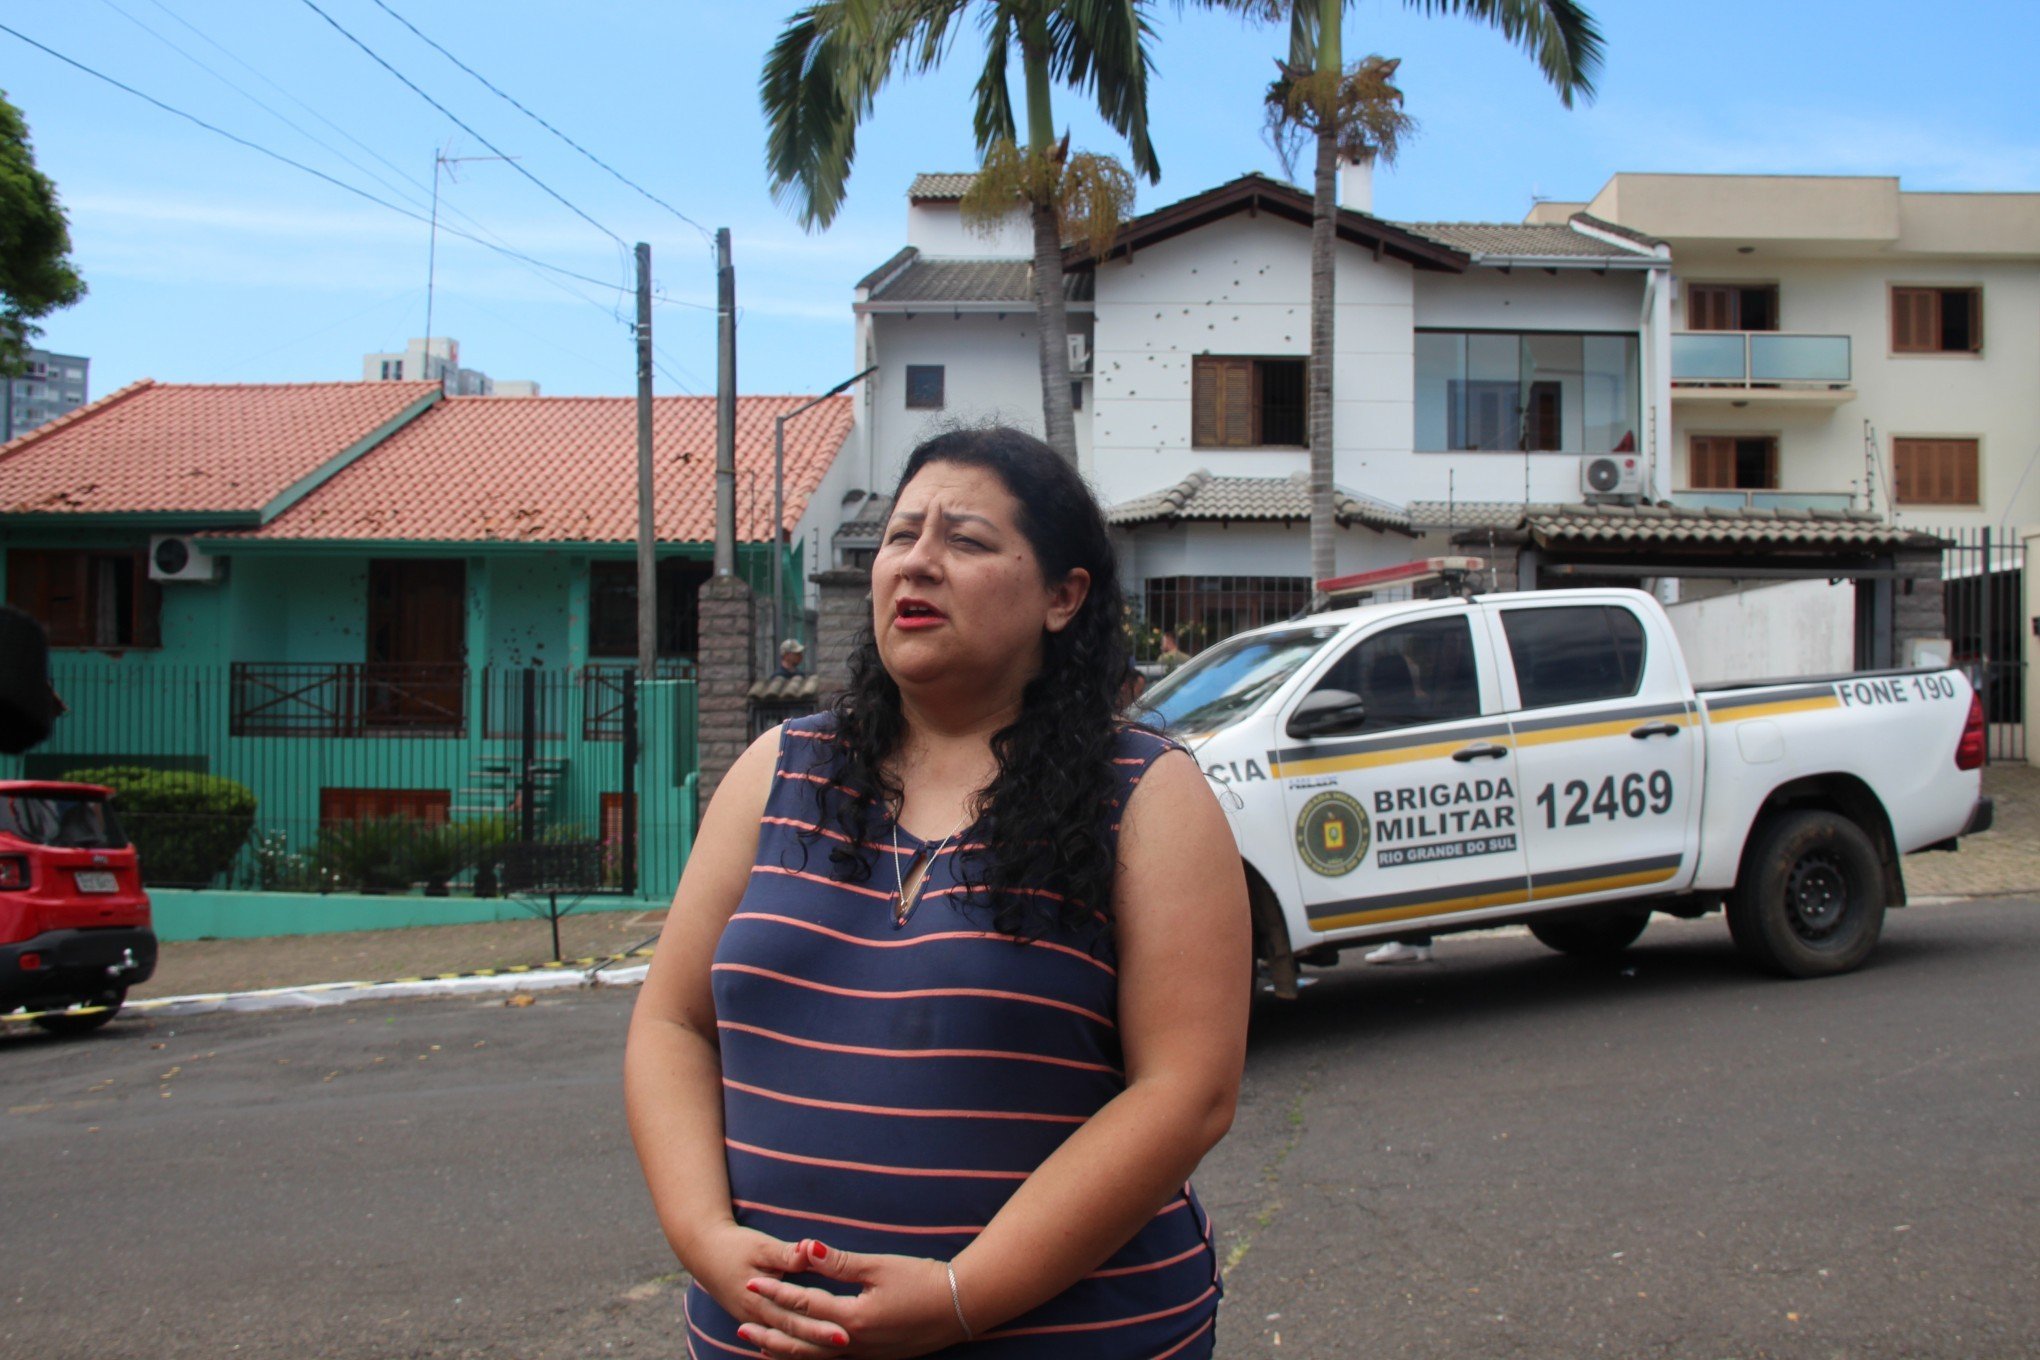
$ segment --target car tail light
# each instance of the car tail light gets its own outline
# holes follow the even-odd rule
[[[18,956],[18,963],[20,968],[25,971],[32,971],[42,969],[43,961],[40,953],[30,952]]]
[[[0,855],[0,890],[16,890],[28,888],[30,881],[29,863],[25,856],[9,855]]]
[[[1957,768],[1964,771],[1980,769],[1984,764],[1986,744],[1986,724],[1982,700],[1980,694],[1972,694],[1971,706],[1956,750],[1955,761]]]

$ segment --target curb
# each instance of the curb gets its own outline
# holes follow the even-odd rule
[[[350,981],[299,985],[238,992],[208,993],[152,998],[126,1003],[120,1015],[180,1017],[226,1011],[245,1013],[284,1009],[313,1009],[367,1000],[639,985],[649,968],[645,963],[621,968],[609,966],[631,957],[644,957],[654,951],[648,949],[627,954],[383,981]],[[17,1012],[0,1016],[0,1023],[32,1021],[44,1015],[77,1015],[94,1013],[98,1007],[82,1007],[60,1012]]]

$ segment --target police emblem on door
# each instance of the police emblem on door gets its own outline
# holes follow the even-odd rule
[[[1328,877],[1345,875],[1359,865],[1367,854],[1372,835],[1368,813],[1355,799],[1339,791],[1327,791],[1314,796],[1303,806],[1296,825],[1297,846],[1304,863],[1317,874]]]

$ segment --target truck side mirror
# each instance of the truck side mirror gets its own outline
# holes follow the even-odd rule
[[[1307,696],[1292,714],[1287,725],[1287,734],[1293,737],[1307,738],[1353,731],[1365,725],[1366,709],[1361,697],[1349,691],[1333,689],[1320,689]]]

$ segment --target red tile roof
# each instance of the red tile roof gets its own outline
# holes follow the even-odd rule
[[[172,385],[143,380],[40,426],[0,447],[0,514],[157,513],[254,513],[439,390],[432,382]]]
[[[436,405],[268,525],[231,538],[308,541],[353,540],[584,542],[633,542],[636,523],[636,418],[633,398],[452,397]],[[708,542],[714,538],[715,400],[709,396],[654,399],[654,494],[657,539],[667,542]],[[753,542],[770,536],[774,417],[811,400],[803,395],[739,398],[736,449],[737,536]],[[845,395],[821,403],[785,426],[785,524],[795,524],[851,430],[853,399]]]

